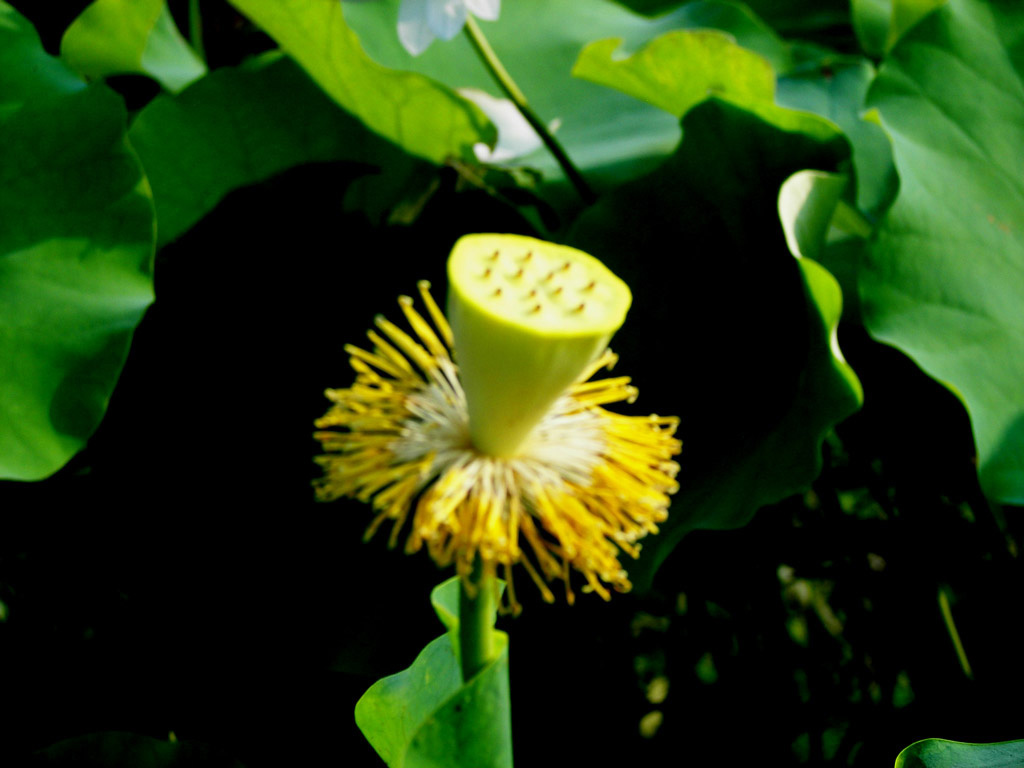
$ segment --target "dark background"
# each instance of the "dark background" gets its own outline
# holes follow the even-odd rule
[[[341,346],[359,340],[377,312],[396,314],[395,297],[426,276],[443,296],[443,264],[453,241],[465,231],[528,231],[516,212],[441,168],[430,200],[412,224],[374,226],[362,215],[342,213],[342,197],[355,168],[330,164],[294,170],[266,184],[234,193],[192,232],[157,255],[156,302],[141,325],[106,419],[86,449],[52,479],[32,484],[0,483],[0,600],[7,608],[0,635],[0,764],[69,764],[70,757],[37,752],[62,740],[111,730],[196,743],[183,765],[381,765],[352,721],[353,704],[374,680],[404,668],[441,629],[429,607],[429,589],[448,576],[426,558],[387,550],[383,539],[361,543],[370,510],[357,502],[313,503],[312,422],[326,407],[321,390],[352,380]],[[1021,513],[989,509],[975,485],[969,424],[956,399],[899,354],[844,326],[841,344],[865,385],[866,405],[826,444],[826,470],[810,492],[764,510],[741,531],[691,533],[668,560],[650,593],[545,605],[525,577],[520,580],[523,616],[499,624],[510,633],[514,739],[517,765],[718,764],[889,765],[902,747],[925,736],[987,742],[1024,737],[1016,699],[1024,681],[1016,619],[1021,592]],[[24,1],[14,4],[40,26],[50,50],[83,3],[53,3],[46,13]],[[248,50],[266,44],[227,10],[207,14],[207,25]],[[962,670],[939,609],[938,590],[948,594],[974,678]],[[634,358],[664,350],[666,340],[628,335],[618,343]],[[152,97],[142,77],[114,82],[133,103]],[[671,404],[643,402],[651,410],[671,411]]]

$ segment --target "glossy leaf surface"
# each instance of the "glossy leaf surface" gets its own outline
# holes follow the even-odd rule
[[[986,744],[978,744],[964,743],[939,739],[927,739],[912,744],[900,753],[896,762],[896,768],[1018,768],[1024,764],[1024,740]]]
[[[995,499],[1012,503],[1024,503],[1024,308],[1024,176],[1024,143],[1020,142],[1024,113],[1024,11],[1019,3],[954,0],[912,29],[894,48],[869,93],[868,104],[877,108],[892,139],[901,185],[899,197],[883,223],[860,273],[860,290],[866,325],[873,336],[906,352],[930,375],[943,382],[961,397],[971,416],[983,489]]]
[[[153,297],[152,276],[154,221],[151,197],[139,165],[125,139],[126,114],[121,99],[100,84],[88,87],[62,64],[45,53],[33,28],[5,2],[0,7],[0,350],[0,477],[34,481],[53,473],[82,447],[102,418],[125,358],[132,333]]]

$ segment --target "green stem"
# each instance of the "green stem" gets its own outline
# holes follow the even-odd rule
[[[971,680],[975,679],[952,614],[948,592],[948,587],[940,586],[938,590],[938,600],[943,619],[963,671],[967,679]]]
[[[491,74],[502,90],[514,104],[530,125],[538,134],[584,202],[590,204],[596,200],[596,196],[557,140],[530,107],[525,96],[504,67],[471,14],[467,14],[465,31],[472,45]]]
[[[202,20],[200,8],[200,0],[189,0],[189,11],[188,15],[189,25],[189,41],[193,49],[197,55],[205,65],[206,61],[205,47],[203,40],[203,35]]]
[[[495,601],[494,577],[484,578],[478,558],[469,579],[471,585],[468,590],[465,579],[460,582],[460,612],[459,637],[461,665],[464,683],[468,681],[495,658],[493,638],[494,633],[493,624],[496,609]]]

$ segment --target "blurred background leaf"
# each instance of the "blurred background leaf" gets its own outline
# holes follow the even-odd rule
[[[658,35],[678,28],[719,27],[736,36],[742,44],[784,62],[787,48],[768,27],[756,20],[743,6],[719,2],[692,2],[663,17],[651,20],[605,0],[520,0],[503,5],[500,19],[493,23],[481,22],[481,28],[541,119],[560,123],[555,135],[595,190],[602,192],[651,170],[673,150],[679,139],[678,121],[650,106],[571,76],[578,55],[589,42],[605,38],[618,38],[628,53]],[[411,57],[400,44],[395,33],[399,0],[382,0],[376,3],[346,3],[346,16],[373,59],[389,67],[419,72],[455,88],[472,87],[497,96],[502,96],[465,38],[457,37],[448,43],[435,43],[422,56]],[[517,161],[541,172],[548,188],[546,194],[578,208],[574,192],[567,186],[560,168],[545,150],[539,150]]]
[[[416,156],[441,164],[449,158],[473,160],[472,146],[479,141],[493,146],[496,137],[493,127],[478,108],[443,85],[419,74],[388,69],[374,62],[367,55],[344,17],[354,5],[320,0],[231,0],[232,4],[278,42],[328,95],[372,130]]]
[[[641,50],[627,58],[616,52],[612,41],[600,41],[585,48],[574,71],[579,76],[620,91],[656,106],[680,118],[692,107],[710,97],[738,105],[781,129],[803,133],[824,140],[837,137],[840,133],[835,125],[816,116],[777,106],[775,102],[775,78],[771,67],[765,59],[734,43],[726,35],[704,31],[677,31],[665,34],[647,43]]]
[[[77,72],[88,79],[98,79],[109,75],[140,74],[151,76],[170,92],[178,92],[205,74],[206,66],[180,34],[164,0],[95,0],[67,29],[61,42],[61,57]]]
[[[857,207],[874,221],[887,210],[895,197],[899,183],[892,157],[891,142],[883,129],[876,123],[865,118],[865,100],[868,89],[876,73],[871,63],[862,57],[824,54],[805,62],[778,78],[776,99],[778,104],[787,108],[812,112],[831,121],[841,129],[851,143]]]
[[[762,57],[738,45],[728,36],[716,31],[676,31],[660,36],[628,58],[616,54],[621,40],[611,39],[588,44],[582,51],[573,69],[574,76],[613,88],[680,117],[691,107],[705,100],[710,95],[739,104],[771,103],[774,89],[774,73],[769,63]]]
[[[400,185],[416,165],[415,159],[372,132],[328,98],[290,58],[269,54],[242,67],[218,69],[181,95],[159,95],[138,114],[130,130],[130,138],[141,159],[153,190],[158,220],[159,244],[173,241],[205,215],[233,189],[261,181],[291,167],[311,162],[346,161],[352,163],[351,176],[373,173],[392,186]]]
[[[0,3],[0,212],[0,360],[0,477],[34,481],[52,474],[83,446],[102,418],[125,359],[134,328],[153,299],[152,274],[154,219],[149,187],[125,137],[126,112],[122,100],[100,84],[88,87],[62,64],[44,52],[33,27],[6,3]]]
[[[748,3],[732,3],[735,5],[747,8],[768,23],[779,33],[805,37],[848,22],[848,0],[748,0]],[[688,4],[678,0],[615,0],[621,4],[645,15],[657,15],[666,13],[675,8]]]
[[[948,0],[851,0],[852,23],[861,47],[868,55],[878,58],[889,52],[899,39],[912,27],[929,13],[943,5]]]
[[[992,498],[1008,503],[1024,503],[1024,283],[1024,187],[1019,169],[1024,168],[1024,145],[1020,140],[1024,116],[1024,11],[1018,3],[953,0],[908,32],[893,49],[868,94],[868,105],[877,108],[892,139],[901,192],[881,226],[859,274],[864,320],[872,336],[909,354],[926,372],[945,383],[962,398],[970,414],[975,436],[982,487]]]
[[[51,766],[58,768],[65,766],[76,766],[80,768],[243,768],[240,763],[222,751],[192,741],[160,740],[144,735],[125,732],[105,732],[86,735],[65,740],[34,753],[30,761],[30,766]]]

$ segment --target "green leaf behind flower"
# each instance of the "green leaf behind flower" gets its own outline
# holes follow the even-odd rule
[[[727,36],[717,32],[701,31],[673,31],[660,36],[629,57],[615,58],[616,40],[606,40],[593,43],[582,52],[574,70],[575,75],[617,90],[658,107],[679,118],[697,104],[710,97],[738,105],[780,128],[827,140],[839,134],[836,127],[820,117],[780,107],[775,104],[775,75],[767,60],[735,43]]]
[[[807,487],[821,470],[821,443],[829,429],[860,406],[860,386],[832,348],[841,305],[839,287],[822,267],[790,255],[777,211],[777,190],[793,172],[806,168],[835,169],[848,155],[848,145],[834,127],[829,135],[818,125],[810,135],[783,129],[726,101],[710,100],[691,109],[683,119],[683,140],[675,154],[658,170],[609,194],[580,218],[571,242],[601,258],[646,301],[636,303],[614,343],[642,395],[637,408],[681,416],[680,488],[661,533],[645,541],[640,563],[625,566],[642,589],[687,530],[742,526],[759,508]]]
[[[815,61],[804,62],[776,80],[775,72],[764,57],[733,42],[728,36],[713,31],[674,31],[657,38],[629,57],[616,57],[617,40],[603,40],[588,45],[581,54],[574,70],[576,76],[617,89],[680,117],[689,109],[711,95],[751,110],[779,127],[824,136],[840,128],[852,143],[858,206],[873,215],[880,215],[891,203],[898,185],[889,140],[879,125],[861,119],[868,87],[875,73],[869,62],[859,57],[824,56]],[[805,117],[799,112],[811,112],[824,120]]]
[[[153,299],[152,262],[155,235],[152,201],[140,167],[125,138],[126,113],[122,100],[101,84],[87,86],[62,63],[45,53],[33,27],[6,3],[0,4],[0,357],[0,477],[36,481],[53,473],[81,448],[101,420],[123,364],[134,328]]]
[[[691,2],[657,19],[646,18],[606,0],[518,0],[503,4],[499,21],[479,24],[494,49],[539,116],[546,122],[558,121],[555,135],[595,189],[602,191],[654,169],[673,150],[679,139],[678,121],[651,106],[572,76],[573,67],[582,49],[593,40],[619,38],[625,50],[632,50],[661,34],[679,28],[720,28],[732,34],[741,43],[783,66],[788,59],[788,47],[742,5],[722,2]],[[448,42],[436,41],[422,56],[412,57],[400,46],[395,31],[400,0],[381,0],[371,3],[349,3],[345,13],[369,53],[377,61],[389,67],[422,73],[454,88],[476,88],[498,97],[503,96],[463,35]],[[540,170],[548,186],[564,185],[562,170],[543,148],[519,159],[517,163]]]
[[[374,133],[331,101],[290,58],[272,54],[242,68],[220,68],[180,95],[159,95],[138,114],[129,135],[144,165],[153,190],[159,223],[158,234],[161,246],[177,238],[207,213],[231,190],[264,180],[295,165],[321,161],[349,161],[360,166],[352,173],[373,172],[385,165],[389,170],[387,180],[399,182],[416,161]]]
[[[388,69],[372,61],[365,53],[358,38],[346,22],[342,2],[335,0],[231,0],[232,4],[270,35],[299,63],[330,97],[374,131],[416,156],[441,164],[449,158],[473,159],[472,146],[479,141],[493,145],[495,138],[494,128],[478,108],[443,85],[419,74]]]
[[[910,745],[899,754],[896,761],[896,768],[1018,768],[1024,764],[1024,740],[997,743],[981,744],[964,743],[939,739],[926,739]]]
[[[581,53],[573,69],[574,76],[616,89],[680,117],[710,95],[740,104],[771,103],[774,87],[774,72],[766,59],[739,46],[728,36],[716,31],[675,31],[662,35],[628,58],[615,58],[621,41],[616,39],[601,40],[590,44]]]
[[[179,91],[205,74],[206,66],[180,35],[164,0],[95,0],[67,29],[61,41],[61,56],[75,71],[90,79],[119,74],[144,74],[152,77],[171,92]]]
[[[464,685],[454,640],[458,633],[459,579],[452,578],[438,586],[432,593],[432,604],[449,632],[428,644],[409,668],[375,683],[357,703],[355,713],[357,725],[387,765],[406,768],[512,768],[512,755],[508,676],[508,636],[495,630],[495,645],[500,651],[499,656]]]
[[[954,0],[922,21],[899,41],[882,67],[868,97],[868,105],[877,108],[893,142],[901,192],[883,222],[858,275],[866,327],[874,337],[905,352],[930,375],[949,386],[965,402],[974,430],[982,488],[993,498],[1008,503],[1024,503],[1024,201],[1024,142],[1020,141],[1024,117],[1024,6],[1010,1]]]

